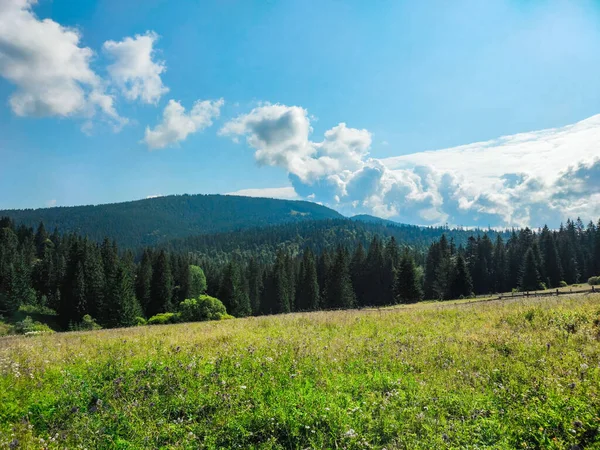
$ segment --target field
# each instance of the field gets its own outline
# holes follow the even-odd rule
[[[0,337],[0,448],[136,448],[254,448],[425,449],[440,448],[503,449],[526,448],[569,449],[600,448],[600,294],[469,303],[430,303],[384,310],[321,312],[200,323],[22,337]]]

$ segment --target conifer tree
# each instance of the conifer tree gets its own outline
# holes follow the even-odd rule
[[[302,311],[306,311],[317,310],[319,307],[319,287],[317,279],[317,274],[314,254],[312,252],[308,247],[304,252],[301,267],[299,281],[297,289],[297,310]]]
[[[150,317],[160,313],[173,311],[174,307],[172,303],[172,297],[173,283],[169,261],[167,254],[161,250],[158,254],[153,264],[151,286],[151,295],[146,314]]]
[[[533,249],[530,247],[525,254],[523,261],[523,264],[521,272],[521,277],[520,286],[523,291],[534,291],[540,288],[540,279],[535,257]]]
[[[473,291],[473,286],[469,270],[464,259],[463,255],[459,253],[456,258],[455,264],[453,268],[453,273],[450,291],[451,291],[451,298],[470,297]]]
[[[363,246],[361,242],[359,242],[353,255],[350,265],[351,280],[356,297],[358,307],[359,306],[365,306],[367,302],[366,300],[367,296],[369,282],[365,274],[365,266],[366,254]]]
[[[148,249],[143,252],[142,257],[137,269],[137,274],[135,280],[135,284],[136,296],[144,313],[148,317],[150,317],[149,308],[152,299],[151,295],[152,289],[152,256]]]
[[[248,290],[250,304],[252,315],[258,315],[261,311],[261,297],[263,293],[263,274],[255,258],[251,258],[249,262],[247,270]]]
[[[545,225],[540,236],[542,256],[544,269],[543,272],[545,276],[544,279],[548,287],[558,287],[562,278],[562,268],[560,262],[558,251],[553,234],[550,231]]]
[[[330,308],[351,308],[356,306],[356,298],[352,286],[349,267],[349,256],[345,248],[339,246],[336,252],[334,261],[330,269],[330,273],[328,277],[328,285],[326,289],[326,306]]]
[[[509,290],[508,281],[508,262],[506,250],[503,240],[500,234],[498,234],[494,248],[493,261],[493,285],[492,289],[494,292],[501,293]]]
[[[422,298],[422,289],[417,275],[417,271],[414,259],[408,252],[404,252],[399,262],[399,266],[396,275],[394,286],[394,293],[395,303],[414,303],[420,301]]]
[[[225,268],[222,279],[218,297],[224,304],[228,313],[236,317],[244,317],[250,315],[251,311],[250,302],[245,288],[241,270],[239,264],[232,260]]]

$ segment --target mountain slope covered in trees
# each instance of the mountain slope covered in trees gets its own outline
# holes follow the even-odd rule
[[[331,209],[311,202],[221,195],[176,195],[113,204],[0,211],[0,217],[11,217],[16,223],[35,228],[42,221],[48,231],[58,227],[62,233],[74,232],[86,235],[89,239],[99,242],[105,237],[116,240],[122,247],[131,248],[154,245],[169,240],[193,235],[237,230],[298,221],[342,218],[343,216]]]

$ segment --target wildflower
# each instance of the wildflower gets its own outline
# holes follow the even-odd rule
[[[247,389],[247,386],[243,385],[241,385],[240,388],[244,390]]]
[[[352,438],[356,437],[356,433],[355,430],[351,429],[350,429],[343,435],[346,437]]]

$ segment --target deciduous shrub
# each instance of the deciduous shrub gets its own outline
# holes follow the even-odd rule
[[[14,326],[14,331],[19,334],[34,334],[49,333],[53,333],[53,330],[45,324],[38,322],[34,321],[30,316],[26,316],[24,320],[17,322]]]
[[[560,281],[559,286],[562,287],[566,287],[569,285],[564,281]]]
[[[179,322],[180,318],[179,314],[167,312],[168,313],[160,313],[156,315],[149,318],[147,322],[148,325],[158,325],[171,324]]]
[[[227,316],[227,312],[225,307],[219,299],[206,295],[201,295],[196,299],[186,299],[185,301],[181,302],[179,307],[182,321],[195,321],[220,320]]]
[[[600,276],[597,276],[589,278],[588,283],[590,285],[600,285]]]

